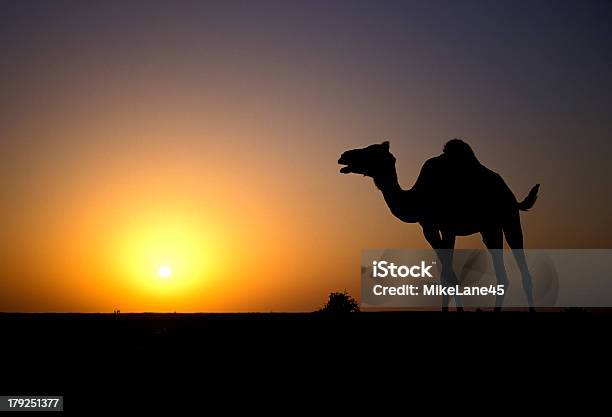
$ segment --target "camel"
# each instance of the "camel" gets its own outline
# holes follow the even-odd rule
[[[521,273],[523,287],[530,310],[534,311],[532,281],[523,250],[523,235],[518,211],[527,211],[535,205],[540,184],[535,185],[524,200],[519,203],[501,176],[480,163],[469,145],[460,139],[452,139],[444,145],[443,153],[426,161],[413,187],[404,191],[399,184],[395,165],[396,159],[390,151],[389,141],[343,152],[338,163],[344,166],[339,171],[344,174],[353,173],[371,177],[383,196],[392,214],[405,223],[420,223],[425,238],[436,252],[442,263],[441,280],[444,285],[455,285],[459,282],[452,268],[452,249],[454,249],[456,237],[480,233],[486,246],[490,251],[498,284],[509,286],[503,259],[503,236],[511,248]],[[503,304],[503,295],[497,295],[495,310],[500,311]],[[442,311],[448,311],[449,297],[445,295],[442,300]],[[454,297],[458,312],[463,310],[463,305],[459,297]]]

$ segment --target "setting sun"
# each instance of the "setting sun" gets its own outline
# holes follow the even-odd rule
[[[172,268],[166,265],[161,265],[158,271],[159,278],[167,279],[170,278],[172,275]]]
[[[226,257],[222,252],[227,245],[222,231],[206,222],[206,211],[182,208],[177,204],[155,209],[138,206],[134,210],[140,213],[137,219],[130,216],[123,221],[116,220],[109,233],[110,239],[106,247],[112,247],[114,282],[123,288],[122,294],[149,304],[156,303],[158,309],[172,308],[176,305],[181,305],[192,297],[199,298],[199,303],[203,303],[204,294],[209,294],[212,288],[216,285],[220,267]]]

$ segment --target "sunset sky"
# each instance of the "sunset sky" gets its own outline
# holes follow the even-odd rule
[[[417,224],[405,224],[393,217],[370,179],[339,174],[338,157],[345,150],[389,139],[403,187],[411,187],[424,160],[440,153],[446,140],[459,136],[471,144],[482,163],[501,174],[520,200],[536,182],[542,185],[536,208],[522,215],[526,248],[611,248],[612,60],[612,2],[606,1],[98,1],[1,1],[0,21],[0,311],[178,311],[183,312],[312,311],[324,303],[329,292],[346,290],[358,296],[360,252],[363,248],[428,247]],[[458,239],[458,247],[481,247],[479,235]]]

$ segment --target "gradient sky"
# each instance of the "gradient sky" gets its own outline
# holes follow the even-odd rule
[[[411,187],[424,160],[441,152],[445,140],[460,136],[470,142],[481,162],[501,174],[520,199],[535,182],[543,184],[536,208],[522,215],[527,248],[612,248],[610,164],[612,127],[612,2],[606,1],[167,1],[17,1],[0,1],[0,262],[0,311],[290,311],[310,311],[323,304],[329,291],[344,290],[359,294],[359,257],[362,248],[427,247],[419,226],[404,224],[392,217],[370,179],[339,174],[336,162],[341,151],[389,139],[402,184]],[[176,275],[162,283],[155,269],[166,262],[172,264]],[[479,236],[458,239],[459,247],[481,247]]]

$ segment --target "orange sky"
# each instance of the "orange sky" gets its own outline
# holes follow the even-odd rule
[[[169,23],[153,12],[133,30],[134,10],[119,19],[107,10],[88,32],[88,11],[76,10],[64,25],[64,12],[37,15],[38,32],[24,35],[17,24],[2,34],[12,42],[2,70],[0,182],[0,262],[0,311],[311,311],[323,304],[329,291],[345,290],[359,295],[359,262],[361,249],[385,247],[427,247],[418,226],[405,224],[392,217],[370,179],[339,175],[336,161],[341,151],[388,139],[397,158],[400,183],[409,188],[426,158],[439,154],[446,139],[459,136],[469,141],[482,163],[501,173],[520,199],[536,181],[543,186],[535,210],[522,215],[527,248],[610,248],[610,122],[598,104],[600,89],[577,90],[582,96],[575,91],[544,90],[529,87],[534,69],[518,66],[495,78],[469,60],[449,72],[443,46],[436,41],[399,34],[403,59],[390,47],[389,33],[374,31],[364,44],[361,31],[384,26],[387,20],[372,20],[366,29],[352,22],[335,25],[342,14],[321,17],[322,33],[308,38],[310,23],[290,24],[293,14],[266,17],[286,23],[264,29],[248,25],[240,30],[220,24],[197,37],[197,17],[186,26],[174,10]],[[175,270],[171,279],[161,280],[156,270],[167,263]],[[481,246],[478,236],[459,239],[459,247]],[[514,52],[528,61],[539,59],[519,47]],[[492,51],[477,49],[472,58],[482,58]],[[219,15],[237,13],[246,19],[249,11],[223,11]],[[549,98],[550,91],[566,94]]]

